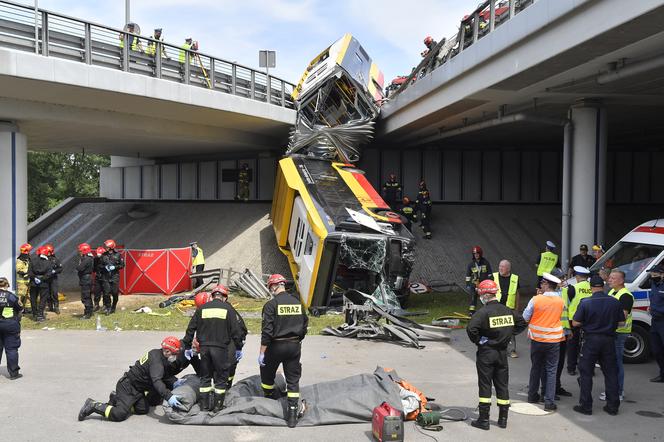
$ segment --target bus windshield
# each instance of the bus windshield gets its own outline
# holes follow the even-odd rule
[[[621,241],[613,247],[596,262],[592,265],[590,271],[595,272],[603,268],[610,269],[619,269],[625,273],[625,283],[632,283],[643,271],[649,268],[652,262],[663,250],[664,246],[625,242]]]

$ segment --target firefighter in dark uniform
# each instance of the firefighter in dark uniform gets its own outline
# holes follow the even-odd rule
[[[231,342],[228,348],[228,357],[231,365],[230,365],[228,373],[227,389],[230,389],[234,380],[235,375],[238,363],[241,358],[243,354],[242,347],[236,347],[235,341],[231,341]],[[236,316],[238,322],[237,327],[238,327],[241,340],[244,344],[248,331],[245,322],[238,312]]]
[[[238,174],[238,200],[248,201],[250,194],[249,184],[250,180],[250,176],[249,167],[247,163],[243,163],[241,168]]]
[[[265,397],[277,399],[274,382],[277,369],[282,363],[287,386],[287,392],[288,406],[286,420],[290,429],[296,426],[298,418],[299,384],[302,369],[300,361],[301,353],[301,343],[307,332],[308,318],[299,298],[288,293],[285,288],[286,279],[282,275],[274,274],[268,278],[267,286],[273,298],[264,305],[262,312],[261,346],[258,361],[260,366],[261,382]]]
[[[92,275],[94,268],[94,259],[92,253],[91,247],[88,243],[83,243],[78,246],[78,248],[80,255],[78,264],[76,268],[78,275],[81,292],[81,301],[84,307],[84,313],[81,319],[89,319],[92,317],[93,309],[93,304],[91,295],[92,283]]]
[[[46,308],[49,298],[49,285],[48,281],[52,276],[52,264],[47,255],[48,251],[43,245],[37,249],[37,253],[31,261],[29,273],[31,284],[31,301],[33,318],[37,321],[44,321]]]
[[[526,329],[527,324],[520,314],[497,301],[496,296],[499,286],[492,280],[483,280],[476,288],[481,301],[485,306],[472,317],[467,327],[467,333],[471,341],[478,346],[476,357],[476,364],[478,376],[479,396],[479,418],[471,422],[471,426],[485,430],[489,430],[489,419],[492,391],[492,384],[496,392],[496,399],[499,409],[498,427],[506,428],[510,401],[508,385],[509,379],[509,373],[507,357],[507,347],[513,337]]]
[[[21,328],[20,326],[21,312],[23,308],[18,297],[9,290],[9,283],[7,279],[3,277],[0,280],[0,361],[4,350],[7,360],[7,367],[10,381],[21,377],[19,363],[19,355],[18,350],[21,344],[20,335]]]
[[[150,404],[148,397],[152,390],[156,391],[161,399],[166,400],[172,408],[182,408],[179,398],[171,392],[165,381],[173,376],[173,364],[177,361],[181,348],[181,342],[175,337],[169,336],[162,341],[161,348],[150,350],[131,367],[116,384],[115,394],[111,394],[108,404],[88,398],[79,412],[78,418],[79,422],[94,413],[98,414],[111,421],[117,422],[126,420],[132,414],[148,414]]]
[[[465,281],[468,290],[470,294],[469,314],[473,315],[477,307],[477,297],[476,288],[480,282],[486,279],[492,279],[492,271],[491,266],[487,259],[483,257],[483,249],[479,246],[474,246],[472,249],[472,261],[468,264]]]
[[[198,308],[189,323],[183,342],[187,350],[191,348],[195,333],[200,344],[201,352],[200,384],[198,401],[201,411],[213,410],[214,413],[223,409],[224,399],[226,393],[229,369],[232,363],[229,359],[228,348],[232,345],[236,346],[235,360],[239,361],[242,356],[243,338],[239,325],[238,314],[232,306],[227,302],[228,290],[225,286],[220,284],[211,290],[212,300]]]
[[[406,219],[406,227],[408,230],[412,230],[412,223],[416,221],[417,217],[416,216],[415,210],[411,203],[410,199],[407,197],[402,198],[402,206],[400,210],[401,215]]]
[[[46,247],[48,259],[52,264],[51,275],[50,279],[48,281],[48,292],[49,300],[48,302],[49,310],[59,315],[60,314],[58,292],[59,288],[58,279],[58,275],[64,270],[61,262],[54,252],[54,248],[52,244],[47,244]]]
[[[402,190],[400,185],[395,174],[391,173],[388,180],[384,184],[382,190],[383,197],[385,201],[391,209],[395,210]]]
[[[419,191],[415,203],[418,213],[419,213],[420,225],[425,235],[425,239],[431,239],[432,235],[430,227],[430,220],[432,204],[430,197],[430,194],[426,185],[425,181],[422,180],[419,184]]]
[[[104,289],[103,284],[103,277],[104,270],[102,262],[102,257],[106,250],[102,247],[98,247],[95,251],[93,265],[94,273],[93,298],[93,312],[96,312],[100,310],[100,306]]]
[[[104,242],[104,246],[106,251],[101,260],[104,272],[102,276],[102,282],[104,289],[104,297],[105,315],[115,313],[117,304],[119,300],[119,272],[125,265],[124,261],[120,253],[116,249],[116,244],[114,240],[110,239]],[[112,304],[111,302],[112,295]]]

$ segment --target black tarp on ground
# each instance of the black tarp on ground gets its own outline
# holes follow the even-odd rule
[[[365,423],[371,421],[373,409],[385,401],[398,410],[402,409],[398,386],[394,381],[399,379],[395,372],[386,372],[379,367],[372,373],[366,373],[339,380],[315,384],[301,388],[301,400],[306,401],[307,409],[297,426],[308,426],[355,423]],[[166,415],[173,423],[193,425],[242,425],[285,426],[284,415],[287,400],[285,396],[277,400],[267,399],[262,396],[260,377],[256,375],[240,381],[229,390],[225,399],[225,408],[215,415],[209,412],[201,412],[196,402],[196,393],[198,386],[198,379],[194,376],[189,376],[186,384],[176,389],[173,393],[179,396],[187,411],[175,410],[165,406]],[[278,376],[275,382],[277,388],[284,392],[286,386],[283,377]]]

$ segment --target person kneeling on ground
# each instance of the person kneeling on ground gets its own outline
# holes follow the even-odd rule
[[[174,379],[174,369],[173,365],[177,360],[182,347],[180,340],[170,335],[162,341],[161,348],[151,350],[133,364],[117,383],[115,393],[111,393],[108,403],[99,402],[88,397],[78,415],[78,421],[82,420],[94,413],[98,414],[111,421],[119,422],[125,420],[132,414],[147,414],[151,404],[149,400],[150,392],[156,392],[158,398],[164,398],[172,408],[181,408],[182,406],[177,396],[173,395],[167,384]]]

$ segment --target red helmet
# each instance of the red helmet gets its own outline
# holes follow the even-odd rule
[[[84,255],[90,253],[91,251],[91,246],[87,243],[80,243],[78,247],[79,252]]]
[[[99,247],[96,249],[96,253],[98,257],[104,254],[106,250],[104,247]]]
[[[472,249],[472,254],[478,253],[481,258],[483,255],[483,251],[481,247],[476,245]]]
[[[287,281],[283,275],[279,274],[273,274],[268,278],[267,285],[268,288],[273,285],[283,283],[285,284]]]
[[[228,297],[228,290],[226,286],[222,284],[219,284],[213,288],[210,293],[213,296],[218,293],[224,295],[222,296]]]
[[[430,36],[426,36],[424,40],[424,44],[427,46],[428,46],[433,42],[433,38]]]
[[[46,254],[50,255],[54,253],[54,247],[53,245],[49,243],[44,246],[44,250],[45,249],[47,253]]]
[[[198,337],[194,337],[192,342],[192,346],[194,350],[196,353],[200,353],[200,344],[197,338]]]
[[[109,239],[104,242],[104,246],[108,249],[114,249],[116,248],[116,244],[114,240],[110,239]]]
[[[498,290],[497,284],[492,280],[487,279],[480,282],[477,288],[477,291],[479,295],[490,294],[496,294]]]
[[[203,305],[211,300],[211,294],[208,292],[200,292],[196,294],[194,299],[196,307],[199,308]]]
[[[174,353],[178,353],[179,352],[181,348],[181,344],[180,340],[176,337],[172,336],[168,336],[162,341],[161,345],[162,349],[165,349],[169,350]]]
[[[39,255],[47,255],[48,251],[45,247],[46,246],[41,246],[39,247],[38,247],[36,252],[38,256]]]
[[[31,244],[27,243],[20,245],[20,253],[23,254],[29,254],[33,248]]]

